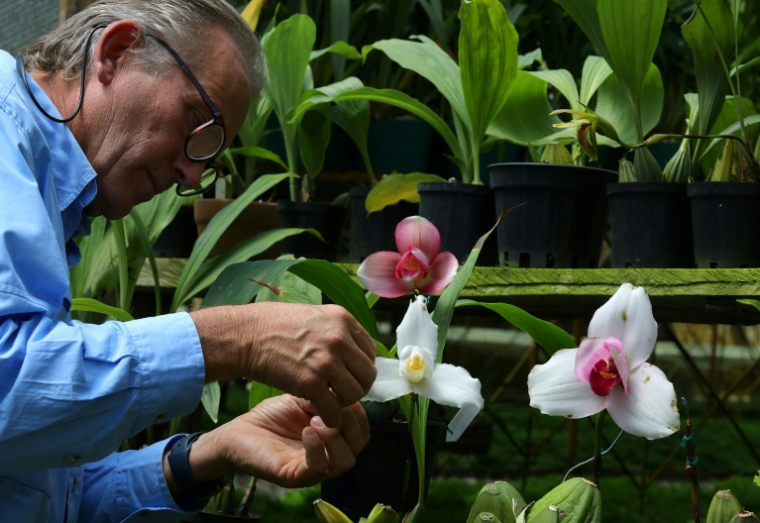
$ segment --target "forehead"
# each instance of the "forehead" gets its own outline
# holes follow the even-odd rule
[[[250,98],[250,86],[246,72],[246,66],[240,52],[230,37],[223,29],[214,28],[209,31],[207,43],[200,48],[205,55],[194,58],[193,72],[203,88],[222,114],[228,129],[228,139],[232,138],[240,128],[246,116]],[[193,86],[187,82],[190,89],[195,90]]]

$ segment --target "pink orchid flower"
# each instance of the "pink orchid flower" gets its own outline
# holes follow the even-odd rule
[[[451,252],[440,252],[440,233],[430,221],[420,216],[412,216],[404,219],[397,225],[395,232],[396,245],[399,252],[381,251],[368,256],[358,268],[357,275],[366,289],[384,298],[394,298],[402,296],[416,289],[425,294],[435,294],[447,286],[455,276],[458,266],[457,258]]]
[[[625,432],[652,440],[668,436],[681,428],[676,396],[673,385],[659,368],[646,362],[653,351],[658,330],[649,299],[643,288],[626,283],[594,314],[589,326],[588,336],[577,349],[565,349],[557,351],[546,364],[534,366],[528,377],[530,405],[545,414],[577,418],[587,417],[606,409],[616,424]]]

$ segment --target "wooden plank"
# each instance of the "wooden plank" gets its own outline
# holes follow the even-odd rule
[[[461,296],[480,301],[510,303],[544,319],[587,319],[625,282],[643,286],[650,296],[655,317],[660,322],[751,325],[760,324],[760,312],[753,307],[737,303],[737,299],[760,299],[760,269],[514,269],[498,267],[476,267]],[[174,289],[186,262],[184,259],[159,259],[158,264],[162,290]],[[143,267],[137,284],[142,293],[153,289],[153,281],[148,264]],[[390,308],[403,306],[403,300],[381,300],[376,306]],[[357,264],[340,264],[356,281]],[[480,314],[480,308],[471,308],[472,314]]]

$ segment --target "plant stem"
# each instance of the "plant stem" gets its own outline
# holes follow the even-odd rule
[[[604,412],[603,411],[596,415],[595,424],[594,449],[594,459],[592,467],[593,475],[593,481],[598,487],[600,483],[600,474],[602,455],[601,456],[602,448],[601,449],[602,441],[602,420]]]

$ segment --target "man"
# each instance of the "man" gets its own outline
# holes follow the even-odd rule
[[[246,24],[224,0],[109,0],[95,3],[23,51],[24,64],[0,51],[0,285],[0,518],[3,522],[128,521],[146,514],[159,521],[179,521],[187,511],[199,511],[229,473],[237,470],[287,486],[310,485],[348,470],[369,439],[368,422],[358,401],[369,389],[375,377],[373,341],[342,307],[270,303],[205,309],[122,323],[87,325],[71,320],[67,270],[80,259],[73,237],[88,230],[87,216],[125,217],[135,205],[177,185],[189,191],[200,185],[203,171],[241,128],[252,95],[259,94],[263,70],[258,43]],[[204,383],[244,375],[289,392],[206,434],[175,437],[142,450],[113,454],[121,441],[153,423],[183,415],[195,409]]]

